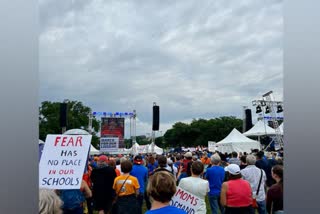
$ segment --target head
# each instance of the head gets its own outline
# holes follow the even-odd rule
[[[221,159],[219,155],[217,154],[215,154],[211,156],[211,163],[214,165],[219,165],[221,161]]]
[[[240,157],[240,159],[241,163],[245,165],[246,163],[247,165],[246,157],[248,157],[244,155]]]
[[[256,161],[256,157],[253,155],[249,155],[246,157],[246,161],[248,165],[255,165]]]
[[[62,200],[60,198],[54,191],[55,190],[43,189],[39,189],[39,214],[62,214],[62,212],[61,208],[63,204]]]
[[[228,176],[229,180],[233,180],[242,178],[241,172],[240,171],[240,167],[236,164],[232,164],[228,165],[226,168],[225,166],[225,171],[229,172],[228,173]]]
[[[256,156],[257,160],[261,160],[264,156],[264,152],[262,151],[260,151],[256,153]]]
[[[108,164],[110,164],[108,165],[115,169],[116,167],[116,161],[114,159],[110,159]]]
[[[102,156],[99,156],[97,163],[99,166],[106,166],[107,165],[108,157],[104,155],[100,155]]]
[[[197,175],[197,176],[202,174],[204,170],[204,164],[203,166],[202,162],[198,161],[194,161],[196,162],[193,162],[191,166],[191,170],[192,174]]]
[[[231,157],[233,158],[237,158],[238,157],[238,153],[234,151],[234,152],[231,153]]]
[[[136,156],[135,156],[134,160],[134,164],[139,165],[141,165],[143,162],[142,156],[138,155]]]
[[[188,160],[192,160],[192,153],[190,152],[186,152],[184,155],[184,157]]]
[[[152,166],[155,162],[155,158],[153,156],[149,156],[148,159],[148,163],[152,164]]]
[[[167,165],[167,158],[164,156],[160,156],[159,155],[158,160],[159,167],[166,167]]]
[[[132,165],[134,165],[130,162],[132,161],[126,160],[122,162],[121,163],[121,171],[124,173],[130,173],[132,169]]]
[[[171,173],[164,171],[160,171],[155,173],[154,174],[149,180],[147,187],[147,194],[155,201],[165,203],[169,202],[174,195],[176,191],[176,181],[174,177]]]
[[[272,167],[272,175],[273,179],[278,180],[283,180],[283,166],[279,165],[274,165],[276,166]]]

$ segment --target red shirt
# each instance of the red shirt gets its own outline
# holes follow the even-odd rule
[[[227,198],[227,207],[246,207],[251,205],[252,203],[252,193],[250,185],[248,181],[241,179],[237,179],[235,180],[231,180],[227,182],[228,186],[227,193],[226,192]]]

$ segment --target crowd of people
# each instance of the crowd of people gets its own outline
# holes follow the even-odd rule
[[[192,152],[188,151],[184,153],[172,153],[164,155],[149,154],[129,155],[96,155],[89,158],[80,189],[74,190],[50,190],[40,189],[39,214],[59,213],[69,214],[92,214],[96,211],[100,214],[141,214],[145,203],[146,214],[171,213],[186,213],[185,211],[171,205],[170,201],[175,193],[177,186],[200,198],[200,205],[194,213],[201,214],[207,213],[206,198],[207,197],[212,214],[253,214],[257,212],[261,214],[274,214],[283,213],[283,154],[279,152],[252,151],[250,154],[233,152],[229,154],[205,152],[200,151]]]

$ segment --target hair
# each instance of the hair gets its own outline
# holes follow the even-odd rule
[[[116,167],[116,163],[114,159],[110,159],[109,163],[109,167],[110,166],[115,169]]]
[[[244,155],[240,157],[241,162],[245,163],[246,164],[247,163],[246,158],[248,156]]]
[[[201,175],[199,174],[203,173],[204,169],[204,164],[203,166],[202,162],[198,161],[196,161],[192,163],[191,168],[192,173],[196,175]]]
[[[121,170],[123,173],[127,173],[131,172],[133,164],[130,162],[132,161],[126,160],[122,162],[121,163]]]
[[[246,157],[246,161],[248,165],[255,165],[256,161],[256,157],[253,155],[249,155]]]
[[[228,174],[228,180],[234,180],[242,178],[242,174],[240,173],[236,175],[230,174],[232,173],[227,172]]]
[[[152,166],[155,162],[155,158],[153,156],[149,156],[148,160],[148,164],[149,162]]]
[[[258,151],[260,152],[257,152],[256,156],[260,159],[262,159],[264,155],[264,152],[262,151]]]
[[[234,152],[231,153],[231,157],[236,158],[237,158],[238,154],[238,153],[234,151]]]
[[[127,159],[126,157],[121,157],[120,160],[120,164],[124,161],[128,160]]]
[[[216,165],[220,163],[221,161],[221,159],[219,155],[217,154],[215,154],[210,157],[211,161],[211,163]]]
[[[281,165],[276,165],[272,167],[272,173],[277,175],[280,179],[279,183],[277,184],[280,185],[281,189],[282,192],[283,190],[283,166]]]
[[[181,155],[178,154],[176,157],[176,160],[179,161],[181,160]]]
[[[43,189],[39,189],[39,214],[62,214],[62,212],[61,208],[63,204],[62,200],[59,197],[54,191],[55,190]]]
[[[158,163],[159,167],[166,167],[167,165],[167,158],[164,156],[159,156],[158,159]]]
[[[164,171],[160,171],[153,174],[152,178],[151,176],[147,185],[147,193],[153,200],[158,201],[164,203],[169,202],[174,195],[176,191],[176,181],[173,175],[169,172]]]

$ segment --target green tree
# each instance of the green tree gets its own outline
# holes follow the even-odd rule
[[[39,108],[39,138],[44,141],[48,133],[49,134],[59,134],[62,130],[60,126],[60,119],[59,121],[60,113],[60,102],[56,102],[44,101]],[[90,107],[84,106],[82,102],[76,101],[67,101],[67,130],[72,129],[83,129],[88,131],[89,118],[88,116],[91,111]],[[96,135],[97,131],[98,131],[100,126],[100,122],[94,117],[92,121],[92,126],[93,130],[91,134],[92,134],[92,143],[96,148],[99,143],[99,139]]]

